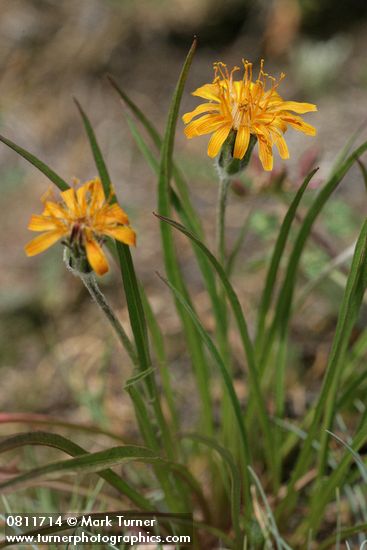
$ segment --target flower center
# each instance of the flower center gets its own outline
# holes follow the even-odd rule
[[[250,116],[251,103],[246,99],[239,102],[234,100],[232,103],[232,107],[231,112],[233,128],[237,131],[247,113]]]
[[[71,229],[70,236],[70,244],[76,244],[79,246],[83,246],[84,235],[86,228],[88,225],[88,221],[87,217],[83,216],[84,217],[77,218],[74,222]]]

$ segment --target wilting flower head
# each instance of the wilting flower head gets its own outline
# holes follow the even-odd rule
[[[262,59],[257,79],[253,82],[252,63],[243,60],[244,74],[242,80],[234,80],[234,74],[241,69],[235,66],[230,73],[224,63],[218,62],[214,64],[214,79],[212,83],[203,85],[193,92],[193,95],[210,101],[200,105],[193,111],[184,115],[183,120],[187,125],[185,129],[185,135],[189,138],[212,133],[208,146],[208,156],[215,157],[220,151],[222,146],[232,130],[236,133],[233,151],[233,158],[242,159],[246,153],[250,140],[250,135],[255,136],[258,142],[260,159],[264,170],[271,170],[273,166],[272,146],[276,145],[283,160],[290,157],[283,135],[289,126],[309,135],[315,135],[316,131],[314,127],[304,122],[301,117],[293,113],[303,114],[318,109],[312,104],[283,100],[277,91],[280,83],[285,76],[283,72],[278,80],[264,72]],[[266,88],[270,80],[270,88]]]
[[[79,258],[86,258],[89,265],[98,275],[102,275],[108,271],[108,263],[101,246],[106,235],[129,245],[135,245],[136,238],[135,233],[129,226],[128,216],[117,203],[111,204],[105,197],[101,181],[97,178],[83,184],[77,189],[71,188],[61,193],[61,200],[57,202],[50,200],[49,194],[43,198],[44,210],[41,215],[33,215],[28,226],[31,231],[45,232],[35,238],[24,247],[28,256],[33,256],[42,252],[62,238],[64,243],[70,250],[72,256]]]

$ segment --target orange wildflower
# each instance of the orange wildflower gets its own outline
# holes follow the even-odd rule
[[[316,135],[316,129],[296,115],[318,110],[315,104],[286,101],[277,93],[278,86],[285,76],[283,72],[278,80],[263,71],[264,62],[262,59],[257,79],[253,83],[252,64],[247,61],[243,61],[244,73],[242,80],[234,80],[234,74],[241,69],[235,66],[230,73],[224,63],[218,62],[214,64],[214,79],[212,83],[203,85],[194,91],[193,95],[209,101],[200,105],[182,117],[186,125],[185,134],[189,139],[201,135],[212,133],[208,147],[208,155],[213,158],[220,152],[221,148],[231,131],[236,132],[233,154],[234,158],[241,159],[245,156],[250,140],[250,135],[254,135],[258,140],[259,156],[264,170],[272,170],[273,164],[272,146],[276,145],[282,159],[289,158],[289,151],[283,135],[289,126],[308,135]],[[270,88],[266,90],[268,81],[272,82]]]
[[[106,235],[128,245],[135,245],[136,239],[135,233],[129,226],[129,220],[127,215],[117,203],[111,204],[105,197],[101,181],[97,178],[83,184],[77,189],[71,188],[61,193],[61,201],[57,202],[49,200],[49,195],[44,198],[44,212],[40,215],[32,215],[28,228],[32,231],[40,231],[45,233],[36,237],[24,247],[28,256],[34,256],[46,250],[60,239],[78,256],[86,257],[91,268],[99,275],[103,275],[109,269],[107,260],[101,246]]]

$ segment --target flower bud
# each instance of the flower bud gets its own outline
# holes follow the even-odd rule
[[[255,136],[251,134],[248,148],[243,158],[240,159],[234,158],[233,153],[236,136],[236,132],[232,130],[223,145],[219,154],[217,164],[219,172],[226,177],[230,177],[239,173],[245,169],[249,163],[253,149],[257,141]]]

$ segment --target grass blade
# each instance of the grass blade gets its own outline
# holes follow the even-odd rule
[[[367,149],[367,141],[360,145],[344,162],[319,192],[309,209],[297,236],[288,264],[285,277],[278,298],[273,321],[270,328],[267,332],[261,352],[260,364],[264,373],[276,333],[286,332],[289,323],[294,290],[298,268],[302,253],[315,221],[329,198],[353,164]]]
[[[88,137],[92,152],[99,175],[101,179],[106,199],[108,199],[111,195],[112,190],[113,192],[111,181],[101,150],[99,146],[93,129],[89,119],[76,98],[73,99],[75,103],[81,116],[84,126],[86,132]],[[111,197],[111,202],[116,202],[117,200],[115,196]]]
[[[159,438],[161,436],[167,456],[171,458],[175,457],[175,449],[170,430],[162,411],[158,389],[154,377],[154,371],[151,371],[151,362],[146,321],[137,279],[129,246],[116,241],[116,247],[123,283],[131,327],[133,332],[140,370],[144,373],[151,372],[144,379],[149,401],[148,405],[152,406],[160,433],[156,433],[150,428],[151,420],[148,415],[149,426],[143,433],[149,436],[148,444],[155,449],[160,449]],[[111,179],[94,131],[88,118],[78,102],[76,101],[89,141],[97,168],[101,179],[106,197],[111,195],[112,190]],[[169,502],[174,503],[171,491],[175,492],[169,481],[165,485],[165,495]],[[135,409],[137,413],[142,407],[146,408],[146,404],[138,403],[133,399]],[[158,478],[162,481],[164,474],[159,466],[155,470]],[[131,391],[130,395],[134,398],[136,392]],[[115,195],[112,195],[112,202],[117,200]],[[152,439],[154,437],[154,446]]]
[[[350,339],[351,334],[359,313],[363,298],[367,285],[367,221],[362,228],[360,237],[356,244],[355,253],[353,260],[341,309],[331,352],[327,367],[326,376],[330,373],[335,372],[331,386],[325,397],[325,408],[321,439],[321,447],[318,478],[321,478],[324,472],[327,458],[328,444],[328,432],[332,427],[333,421],[335,414],[335,406],[344,359]]]
[[[342,148],[337,156],[335,161],[332,166],[330,176],[332,176],[338,171],[349,154],[353,146],[357,139],[365,128],[367,124],[367,121],[363,121],[360,125],[350,136],[345,144]]]
[[[214,315],[215,316],[219,345],[222,351],[227,347],[226,334],[227,328],[222,306],[221,302],[218,298],[215,279],[212,269],[206,257],[197,247],[192,246],[197,259],[198,264],[210,298]],[[158,177],[159,171],[159,165],[158,161],[139,132],[135,124],[128,117],[128,123],[132,134],[139,148],[152,170]],[[176,192],[171,188],[171,199],[172,205],[183,222],[192,232],[196,233],[197,227],[192,217]]]
[[[233,385],[231,377],[222,358],[212,340],[203,327],[197,316],[182,294],[167,280],[162,277],[158,274],[159,278],[171,289],[177,299],[182,305],[190,316],[197,331],[201,339],[204,343],[218,368],[227,390],[228,394],[238,426],[244,455],[246,464],[250,465],[250,454],[247,435],[240,404]],[[251,506],[251,500],[249,486],[249,477],[245,473],[244,480],[245,492],[247,496],[247,500],[246,515],[248,516]]]
[[[263,431],[267,458],[270,468],[275,469],[272,432],[264,400],[258,378],[258,372],[256,366],[254,351],[249,335],[245,318],[238,298],[222,266],[215,257],[197,237],[180,224],[166,217],[158,215],[157,217],[184,234],[194,242],[204,253],[219,277],[225,290],[238,326],[242,342],[248,365],[251,389],[254,394],[255,401]]]
[[[265,322],[273,294],[276,280],[281,259],[283,255],[290,231],[293,222],[299,205],[307,186],[318,169],[318,167],[310,172],[297,192],[287,212],[278,235],[267,274],[265,285],[260,302],[257,326],[256,347],[261,349],[264,336]]]
[[[78,454],[75,458],[54,462],[31,470],[25,473],[15,476],[11,479],[4,482],[0,483],[0,490],[11,487],[15,487],[26,481],[52,475],[76,474],[81,475],[92,473],[104,474],[104,470],[111,467],[132,462],[139,462],[151,464],[158,464],[173,472],[185,481],[198,498],[201,504],[206,506],[206,502],[199,485],[195,479],[183,465],[167,460],[161,458],[148,448],[130,445],[114,447],[105,450],[93,453]],[[7,441],[0,443],[0,452],[15,448],[17,440]],[[31,440],[32,434],[20,434],[26,439]],[[46,439],[51,441],[54,434],[47,434]],[[80,448],[72,443],[74,452]],[[38,437],[36,432],[34,438]],[[43,441],[40,436],[39,441]]]
[[[0,141],[16,152],[34,166],[40,171],[52,182],[62,191],[68,190],[69,186],[66,181],[65,181],[59,176],[47,165],[32,154],[5,137],[0,135]]]
[[[175,396],[170,379],[170,375],[166,353],[164,338],[162,332],[143,287],[141,285],[140,289],[141,297],[148,328],[151,338],[152,345],[155,352],[156,357],[162,382],[163,394],[167,402],[171,417],[174,432],[177,433],[179,430],[179,420],[175,402]]]
[[[277,550],[292,550],[288,544],[284,541],[280,535],[274,516],[263,488],[259,479],[254,470],[250,466],[249,469],[250,473],[260,494],[262,501],[266,511],[266,515],[269,523],[269,527],[272,534],[275,539]]]
[[[333,497],[337,488],[341,487],[346,476],[349,468],[359,450],[364,446],[367,440],[367,432],[366,428],[367,418],[367,412],[362,417],[360,424],[352,441],[348,447],[344,455],[335,468],[331,475],[325,481],[317,493],[318,497],[313,503],[310,514],[305,523],[300,526],[299,531],[302,532],[309,528],[306,526],[313,525],[316,529],[322,520],[323,514],[326,507],[329,502]],[[339,439],[343,444],[345,443]]]
[[[245,240],[251,222],[252,216],[254,210],[254,206],[252,206],[247,214],[245,219],[240,228],[237,238],[233,247],[228,257],[226,265],[226,273],[230,279],[235,265],[236,260]]]
[[[135,343],[139,359],[139,364],[143,371],[151,368],[147,338],[147,330],[136,277],[130,251],[128,246],[116,241],[116,244],[120,266],[130,318],[131,325],[135,339]],[[76,104],[81,116],[90,144],[97,169],[101,179],[106,197],[111,196],[112,189],[111,184],[111,179],[94,131],[88,117],[81,107],[78,101],[75,100]],[[148,382],[151,393],[152,389],[151,378],[148,376]],[[116,197],[114,194],[111,198],[111,202],[117,201]]]
[[[344,528],[339,531],[340,540],[344,540],[350,536],[357,535],[367,530],[367,523],[362,523],[353,526]],[[324,541],[318,544],[318,550],[326,550],[334,547],[335,541],[335,535],[332,535]],[[351,549],[351,548],[347,542],[346,550]]]
[[[0,443],[0,453],[29,445],[39,445],[56,448],[74,457],[89,454],[83,448],[64,437],[57,434],[46,432],[33,432],[24,434],[18,434],[2,440]],[[113,471],[108,468],[99,472],[99,475],[110,485],[125,495],[136,505],[145,510],[151,510],[152,503],[131,487]]]
[[[297,479],[303,475],[309,462],[312,449],[312,443],[320,429],[320,422],[324,415],[324,429],[330,429],[334,408],[333,396],[335,397],[340,376],[340,370],[348,341],[362,298],[363,293],[360,287],[361,274],[364,280],[362,284],[365,288],[365,265],[367,238],[367,222],[364,223],[358,240],[338,320],[337,326],[325,376],[319,398],[315,406],[312,422],[288,486],[288,495],[294,495],[294,487]],[[327,439],[326,435],[321,435],[321,447],[319,465],[319,477],[324,470],[327,457]],[[287,506],[288,496],[280,506],[281,510]]]
[[[352,455],[358,467],[362,477],[365,484],[367,484],[367,468],[364,462],[358,452],[355,451],[350,445],[337,435],[332,432],[328,430],[329,435],[330,435],[337,441],[343,445]]]
[[[28,413],[0,413],[0,424],[19,423],[29,425],[47,425],[55,427],[56,426],[67,428],[73,430],[78,430],[93,434],[101,434],[124,443],[123,438],[115,433],[95,425],[87,424],[83,424],[76,422],[69,422],[53,417],[47,415]]]
[[[169,216],[170,212],[170,200],[169,193],[172,170],[172,161],[175,133],[180,104],[185,83],[196,47],[196,38],[191,47],[186,59],[177,84],[171,103],[169,111],[165,134],[162,142],[160,168],[158,184],[158,210],[161,215]],[[161,231],[163,247],[166,252],[166,263],[169,271],[174,274],[176,270],[176,262],[171,258],[172,254],[171,250],[173,245],[171,230],[168,226],[161,225]]]
[[[175,132],[180,104],[186,79],[196,47],[196,38],[188,53],[172,98],[164,137],[162,141],[158,183],[158,211],[163,214],[169,214],[171,208],[170,201],[170,182],[172,170],[172,160]],[[208,369],[203,352],[201,342],[194,329],[190,317],[182,306],[179,300],[175,300],[177,310],[182,321],[193,363],[202,405],[202,411],[203,427],[209,435],[213,434],[212,408],[210,392],[208,381],[210,379]],[[190,302],[190,298],[180,270],[175,246],[170,228],[161,226],[162,247],[164,254],[165,267],[168,279],[184,296],[186,301]]]
[[[364,184],[366,191],[367,189],[367,169],[363,162],[359,159],[357,161],[360,168],[363,179]]]
[[[240,549],[243,537],[241,530],[240,523],[241,491],[241,480],[240,473],[234,461],[231,453],[225,448],[212,439],[198,434],[184,434],[182,438],[197,441],[207,446],[219,454],[220,456],[227,465],[229,470],[231,482],[231,497],[230,499],[231,507],[232,525],[235,532],[237,545]]]
[[[197,220],[197,216],[191,204],[186,185],[177,168],[173,166],[172,155],[175,130],[180,102],[186,78],[196,46],[195,39],[187,57],[172,100],[165,135],[163,142],[158,133],[144,114],[120,88],[113,79],[109,77],[111,83],[128,107],[143,125],[158,149],[162,149],[160,166],[157,167],[156,160],[130,120],[129,125],[138,144],[151,167],[160,174],[160,195],[163,196],[164,208],[170,210],[170,177],[167,178],[173,168],[177,187],[186,213],[190,213],[191,220]],[[213,434],[212,408],[209,384],[209,373],[201,343],[189,317],[176,300],[176,307],[182,322],[187,343],[187,348],[190,353],[194,372],[196,377],[202,410],[201,416],[204,430],[209,434]],[[191,301],[181,274],[175,249],[171,234],[166,231],[162,238],[164,246],[166,272],[168,277],[185,296],[186,300]],[[196,221],[196,228],[201,231],[200,223]],[[168,166],[169,174],[165,172]]]

